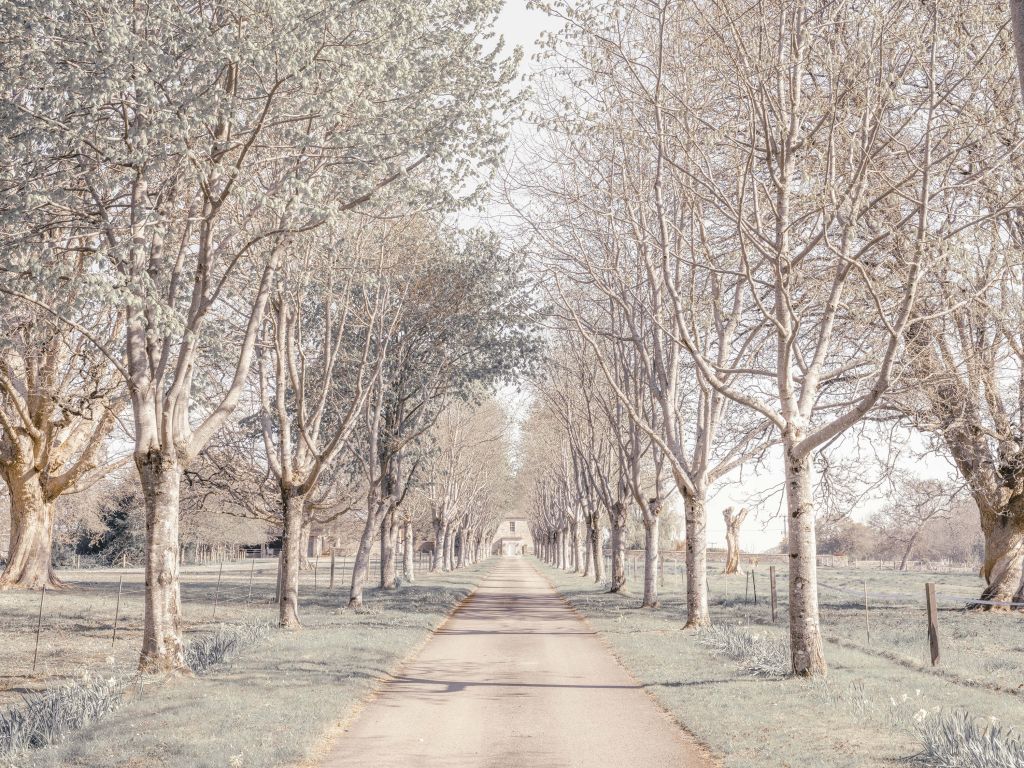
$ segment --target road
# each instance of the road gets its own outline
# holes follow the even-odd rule
[[[323,763],[324,768],[460,768],[470,766],[492,768],[642,765],[646,768],[705,768],[713,765],[691,739],[662,712],[528,560],[503,557],[475,592],[425,645],[419,654],[390,679],[349,725]]]

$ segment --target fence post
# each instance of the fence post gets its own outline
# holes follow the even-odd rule
[[[758,603],[757,593],[756,586],[756,570],[752,568],[751,573],[751,580],[753,592],[754,600],[754,604],[757,605]]]
[[[938,636],[937,609],[934,583],[930,582],[925,584],[926,590],[926,596],[928,619],[928,633],[931,661],[931,666],[937,666],[940,657]]]
[[[866,579],[863,580],[864,600],[865,623],[867,643],[870,647],[870,633],[869,614],[868,601],[867,584]]]
[[[119,582],[116,602],[112,636],[112,647],[116,641],[116,634],[119,616],[119,604],[122,591],[123,573],[119,577]]]
[[[38,650],[41,627],[41,621],[43,609],[43,601],[45,596],[46,588],[44,585],[41,590],[37,622],[37,627],[35,641],[35,646],[33,658],[32,671],[34,673],[36,669]]]
[[[219,593],[223,571],[223,561],[221,561],[218,575],[218,579],[215,591],[215,597],[214,601],[212,618],[215,620],[216,614],[219,598]]]
[[[745,573],[745,596],[744,601],[749,603],[750,579],[750,573],[749,571]]]
[[[334,587],[335,575],[335,562],[336,558],[333,546],[331,552],[330,575],[329,590],[332,590]]]
[[[254,558],[251,565],[250,576],[249,580],[247,600],[246,601],[247,605],[251,603],[252,589],[253,583],[254,569],[256,560]]]
[[[776,623],[777,617],[777,594],[776,573],[776,569],[774,565],[769,568],[771,600],[771,610],[772,624]]]

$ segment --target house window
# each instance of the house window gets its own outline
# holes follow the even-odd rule
[[[516,531],[516,522],[514,521],[510,521],[510,533],[515,533]]]

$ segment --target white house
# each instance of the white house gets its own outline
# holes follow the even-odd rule
[[[514,556],[533,553],[533,541],[527,521],[525,517],[511,517],[502,521],[495,533],[491,548],[492,553],[507,556]]]

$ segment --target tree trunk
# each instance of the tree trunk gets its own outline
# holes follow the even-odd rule
[[[183,645],[178,553],[179,549],[179,500],[182,469],[174,458],[154,450],[135,457],[146,509],[146,550],[144,626],[139,668],[145,672],[187,671]]]
[[[52,546],[55,517],[55,504],[46,498],[39,472],[31,465],[12,464],[3,473],[9,494],[10,504],[11,536],[6,565],[0,577],[0,589],[16,587],[26,589],[59,588],[64,585],[57,577],[52,564]]]
[[[443,565],[443,570],[449,572],[454,570],[454,554],[455,544],[458,533],[457,531],[453,532],[450,526],[447,525],[445,535],[445,547]]]
[[[627,518],[626,506],[623,502],[619,501],[613,504],[610,511],[612,558],[612,571],[609,592],[616,593],[624,590],[626,585],[625,548],[625,529]]]
[[[595,583],[602,583],[605,577],[600,526],[596,518],[590,528],[590,544],[594,573],[594,577]]]
[[[1009,0],[1011,15],[1011,25],[1017,62],[1019,86],[1023,99],[1024,97],[1024,0]]]
[[[793,454],[793,446],[800,440],[800,436],[787,441],[785,448],[785,464],[788,514],[789,548],[789,617],[792,670],[795,675],[809,677],[827,674],[827,666],[824,655],[819,621],[817,587],[816,550],[812,481],[812,464],[809,456],[798,457]]]
[[[379,514],[375,513],[366,521],[353,563],[353,568],[348,608],[358,608],[363,606],[363,593],[367,583],[370,559],[375,533],[378,527]]]
[[[446,528],[441,520],[436,519],[433,521],[434,537],[434,548],[431,557],[430,571],[435,572],[443,567],[444,536]]]
[[[312,532],[312,521],[308,521],[302,527],[299,535],[298,564],[300,570],[305,571],[312,570],[313,566],[309,559],[309,544]]]
[[[578,522],[574,522],[570,524],[570,536],[571,544],[570,549],[572,561],[572,569],[574,573],[580,573],[582,564],[581,562],[580,551],[579,526]]]
[[[659,551],[660,541],[660,518],[656,515],[644,515],[645,539],[645,555],[644,586],[642,607],[655,608],[659,607],[657,578],[660,555]]]
[[[382,515],[380,525],[380,556],[381,560],[380,577],[380,588],[387,590],[393,590],[397,588],[397,562],[396,551],[397,527],[395,523],[395,509],[390,504],[388,510]]]
[[[404,580],[410,584],[415,582],[414,543],[414,536],[413,525],[411,521],[405,521],[404,526],[403,538],[404,540],[403,575]]]
[[[583,542],[582,542],[584,550],[584,558],[582,576],[586,577],[590,576],[591,570],[592,552],[590,531],[590,527],[588,525],[585,529],[585,534]]]
[[[738,512],[734,512],[734,507],[728,507],[722,511],[726,529],[726,542],[727,546],[725,567],[723,573],[728,574],[744,573],[740,566],[740,555],[739,534],[740,528],[748,513],[747,507]]]
[[[296,629],[301,626],[298,610],[298,590],[302,556],[305,551],[304,543],[309,540],[305,538],[306,527],[303,523],[303,514],[305,498],[293,489],[282,489],[282,502],[284,509],[284,530],[281,554],[281,586],[279,598],[279,627]]]
[[[1005,513],[1001,515],[987,515],[983,522],[985,548],[981,574],[986,581],[986,586],[982,593],[981,600],[1006,603],[1024,601],[1024,532],[1015,523],[1012,515]],[[986,609],[1006,609],[1008,606],[988,606],[980,604],[975,607]]]
[[[707,520],[705,499],[703,494],[692,495],[683,491],[686,537],[686,568],[687,582],[686,586],[687,614],[686,629],[697,629],[711,625],[708,603],[706,530]]]

